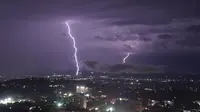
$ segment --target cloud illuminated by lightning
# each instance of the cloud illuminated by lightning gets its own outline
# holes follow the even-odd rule
[[[68,28],[68,34],[72,40],[73,41],[73,45],[75,52],[74,50],[74,55],[76,66],[76,75],[80,74],[79,73],[79,69],[80,70],[79,64],[77,56],[77,52],[78,50],[76,46],[76,41],[74,37],[73,37],[71,33],[71,29],[69,24],[67,21],[66,24]]]
[[[121,63],[125,64],[126,63],[126,59],[130,56],[130,53],[127,53],[126,57],[123,58],[123,62]]]

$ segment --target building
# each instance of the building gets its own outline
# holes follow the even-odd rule
[[[76,93],[82,93],[83,94],[88,92],[88,87],[82,86],[77,86],[76,89]]]
[[[86,110],[87,106],[87,100],[85,96],[79,95],[74,95],[72,98],[71,96],[69,101],[71,105],[72,104],[74,106],[81,108],[85,108]]]

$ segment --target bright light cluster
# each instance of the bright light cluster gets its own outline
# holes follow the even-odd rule
[[[116,100],[124,101],[128,101],[128,99],[126,98],[119,98]]]
[[[64,93],[64,96],[66,97],[70,97],[74,94],[70,93]]]
[[[56,107],[62,107],[63,103],[58,102],[56,105],[58,106]]]
[[[76,92],[79,93],[87,93],[88,91],[88,87],[82,86],[77,86],[76,88]]]
[[[2,99],[0,100],[0,104],[2,104],[7,105],[7,104],[19,102],[19,103],[24,102],[34,102],[34,101],[26,99],[23,99],[15,100],[11,97],[6,97],[8,98]]]
[[[86,97],[89,97],[91,95],[89,94],[85,94]]]
[[[4,105],[11,103],[15,103],[15,101],[10,97],[0,100],[0,104],[6,104]]]
[[[113,112],[114,110],[114,108],[112,107],[110,107],[105,110],[108,112]]]
[[[77,88],[85,89],[87,87],[83,86],[77,86]]]

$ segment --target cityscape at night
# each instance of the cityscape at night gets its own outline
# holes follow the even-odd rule
[[[0,112],[200,112],[200,12],[200,0],[1,0],[0,3]]]
[[[19,111],[36,112],[62,112],[75,111],[79,112],[83,111],[88,112],[153,112],[196,112],[200,111],[200,95],[199,97],[200,89],[200,77],[193,75],[189,75],[173,74],[177,77],[172,76],[168,76],[165,74],[156,74],[147,76],[143,74],[143,75],[136,74],[134,75],[125,73],[120,75],[107,76],[109,75],[105,73],[101,73],[103,74],[91,72],[93,73],[88,73],[87,72],[88,76],[75,76],[60,74],[54,74],[49,76],[35,77],[26,76],[15,78],[17,79],[6,80],[1,77],[2,81],[1,86],[1,91],[0,110],[3,112]]]

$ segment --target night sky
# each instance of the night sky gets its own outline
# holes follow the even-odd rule
[[[74,63],[72,42],[68,36],[65,21],[69,21],[72,31],[73,36],[76,37],[79,62],[82,63],[85,61],[96,61],[103,64],[117,64],[122,62],[122,58],[130,51],[131,55],[127,61],[128,64],[142,65],[164,66],[166,71],[181,72],[200,72],[200,13],[199,0],[0,0],[0,73],[3,75],[12,74],[35,73],[43,73],[57,71],[63,71],[75,69]]]

